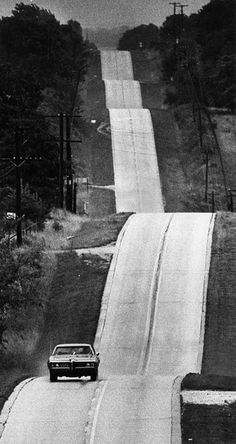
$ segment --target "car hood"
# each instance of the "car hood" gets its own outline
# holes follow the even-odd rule
[[[81,362],[86,361],[86,362],[91,361],[96,361],[97,358],[95,356],[89,355],[83,355],[81,356],[70,354],[66,355],[59,355],[61,356],[54,355],[50,356],[49,361],[52,362],[61,362],[74,360],[73,361]]]

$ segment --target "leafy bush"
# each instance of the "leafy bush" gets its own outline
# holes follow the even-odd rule
[[[37,242],[35,239],[22,247],[10,249],[5,243],[1,243],[0,256],[0,353],[3,361],[9,362],[9,355],[14,360],[19,354],[23,355],[32,352],[38,338],[38,335],[43,323],[43,315],[47,302],[54,265],[54,260],[52,256],[48,256],[44,251],[42,242]]]

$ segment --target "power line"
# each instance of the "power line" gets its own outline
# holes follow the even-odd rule
[[[0,176],[0,180],[4,179],[4,178],[8,177],[9,174],[13,171],[15,167],[14,166],[10,168],[4,175]]]

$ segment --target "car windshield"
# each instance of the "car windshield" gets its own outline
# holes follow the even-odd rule
[[[92,354],[92,351],[90,347],[88,346],[67,346],[63,347],[57,347],[54,353],[54,354],[59,355],[75,354],[78,355],[85,355]]]

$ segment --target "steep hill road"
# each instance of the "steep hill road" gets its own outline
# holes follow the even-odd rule
[[[126,51],[101,51],[102,77],[105,83],[106,97],[106,104],[110,114],[112,145],[113,162],[115,181],[115,186],[116,206],[117,212],[123,212],[132,211],[141,213],[158,212],[163,212],[164,208],[161,189],[161,185],[156,152],[152,121],[150,111],[146,109],[142,109],[142,100],[139,82],[133,80],[133,71],[130,53]]]
[[[177,375],[183,375],[188,372],[199,372],[201,368],[204,326],[204,315],[212,231],[214,218],[209,214],[183,214],[137,215],[132,218],[123,236],[119,251],[109,272],[105,297],[109,302],[101,338],[97,337],[96,343],[101,352],[102,359],[100,376],[108,381],[103,387],[97,401],[97,407],[92,427],[90,444],[127,443],[178,443],[179,436],[172,436],[172,422],[175,421],[172,400],[172,386]]]
[[[190,371],[195,372],[201,370],[205,305],[212,231],[214,219],[211,214],[164,214],[157,163],[149,111],[140,109],[115,109],[110,109],[117,207],[118,211],[132,211],[140,213],[130,217],[120,234],[107,279],[95,344],[101,355],[101,364],[98,382],[62,382],[50,384],[47,378],[38,378],[30,382],[22,389],[13,405],[0,442],[6,444],[82,443],[95,444],[147,444],[180,444],[180,435],[175,435],[175,417],[173,409],[173,384],[176,377]],[[107,51],[102,55],[104,79],[133,80],[129,53]]]

